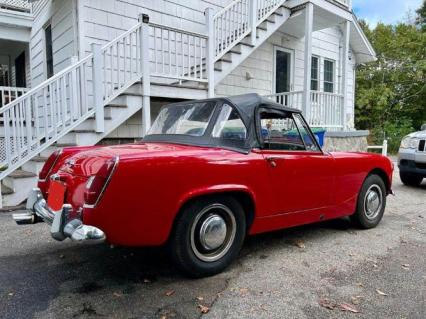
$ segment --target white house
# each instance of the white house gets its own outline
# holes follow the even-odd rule
[[[355,65],[375,60],[375,53],[358,24],[349,0],[51,0],[0,0],[0,156],[3,205],[16,205],[24,200],[29,189],[36,184],[36,175],[49,154],[59,147],[66,145],[91,145],[140,138],[149,127],[160,106],[171,101],[255,92],[267,96],[281,103],[302,109],[311,125],[334,131],[353,131],[354,115]]]

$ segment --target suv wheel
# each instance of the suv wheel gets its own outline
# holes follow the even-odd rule
[[[177,219],[175,225],[171,238],[169,247],[172,259],[174,262],[183,272],[192,277],[199,277],[210,276],[219,273],[232,263],[237,256],[242,246],[246,232],[246,224],[244,211],[238,201],[231,197],[227,196],[201,199],[194,202],[185,207]]]
[[[423,177],[421,176],[409,173],[400,172],[400,178],[403,184],[404,184],[408,186],[419,186],[421,183],[423,179]]]

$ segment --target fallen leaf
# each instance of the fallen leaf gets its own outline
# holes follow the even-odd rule
[[[209,307],[199,304],[198,307],[199,308],[201,313],[204,314],[208,313],[210,309]]]
[[[324,298],[326,299],[321,299],[318,301],[319,305],[330,310],[334,310],[336,307],[336,303],[334,301]]]
[[[361,301],[362,297],[363,296],[352,296],[351,299],[352,304],[357,305],[359,305]]]
[[[295,246],[296,246],[301,249],[305,249],[306,247],[304,241],[300,239],[298,239],[293,242]]]
[[[169,290],[171,291],[168,291],[164,294],[169,297],[170,296],[171,296],[176,292],[173,290]]]
[[[384,296],[388,296],[389,295],[384,292],[378,289],[376,289],[376,292],[380,295]]]
[[[359,310],[353,306],[349,304],[345,303],[343,303],[339,305],[340,309],[343,311],[348,311],[354,313],[359,313]]]
[[[250,291],[246,288],[241,288],[240,291],[240,295],[245,295]]]

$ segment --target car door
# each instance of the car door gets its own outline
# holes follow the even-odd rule
[[[274,194],[277,214],[304,212],[311,214],[313,219],[326,213],[326,209],[333,204],[334,178],[333,172],[334,160],[332,156],[322,152],[318,144],[300,114],[263,108],[258,111],[257,121],[261,147],[259,150],[268,166],[271,188]]]

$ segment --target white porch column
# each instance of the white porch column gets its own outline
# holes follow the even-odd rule
[[[310,96],[311,73],[312,55],[312,43],[313,21],[313,4],[309,2],[306,4],[305,13],[305,36],[304,69],[304,78],[303,101],[302,110],[307,121],[310,122],[311,99]]]
[[[150,68],[149,45],[149,16],[145,14],[140,14],[139,18],[139,22],[141,22],[140,43],[141,57],[142,79],[142,133],[144,137],[149,129],[151,125],[150,98]]]
[[[343,96],[341,119],[342,128],[343,130],[347,129],[347,118],[346,120],[347,114],[348,100],[349,96],[348,95],[348,81],[349,59],[350,28],[351,26],[350,21],[346,21],[343,26],[343,40],[342,73],[342,82],[341,93]]]

